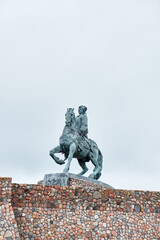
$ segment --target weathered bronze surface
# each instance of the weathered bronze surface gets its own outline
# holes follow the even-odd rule
[[[101,175],[102,167],[102,162],[103,158],[101,152],[98,148],[97,144],[92,140],[87,138],[88,130],[88,121],[86,113],[87,108],[84,106],[80,106],[79,109],[79,116],[75,117],[74,109],[70,108],[68,108],[66,113],[65,116],[65,126],[62,134],[59,140],[59,145],[51,150],[49,155],[53,158],[56,163],[61,165],[65,163],[66,160],[67,162],[63,172],[66,173],[69,171],[71,162],[73,158],[77,158],[77,159],[79,163],[82,168],[82,171],[78,174],[82,175],[85,174],[88,170],[86,163],[87,162],[91,161],[95,167],[92,174],[89,175],[89,177],[95,179],[99,179]],[[64,160],[60,160],[55,154],[56,153],[62,153],[66,156]]]

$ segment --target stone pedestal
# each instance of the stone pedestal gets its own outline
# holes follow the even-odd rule
[[[62,186],[69,186],[69,174],[61,173],[56,173],[52,174],[47,174],[45,175],[43,180],[42,185],[47,185],[51,186],[55,185]]]
[[[51,186],[56,186],[54,185],[63,186],[75,186],[84,188],[87,187],[91,186],[104,187],[108,188],[113,189],[113,187],[107,184],[97,180],[80,175],[78,175],[70,173],[64,174],[66,173],[53,173],[51,174],[47,174],[45,175],[43,180],[38,182],[38,184],[46,185]]]

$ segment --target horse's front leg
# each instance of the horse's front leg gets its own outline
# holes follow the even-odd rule
[[[59,146],[58,146],[54,148],[50,151],[49,155],[53,158],[56,163],[61,165],[65,163],[65,161],[64,160],[60,160],[59,158],[55,156],[55,153],[61,153],[62,151],[61,147]]]
[[[68,161],[65,168],[63,172],[66,173],[69,171],[70,165],[74,154],[76,150],[76,144],[74,143],[73,142],[70,146],[69,150]]]

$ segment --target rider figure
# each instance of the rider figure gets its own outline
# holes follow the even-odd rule
[[[76,118],[76,127],[79,134],[83,136],[88,138],[87,133],[88,135],[88,119],[86,114],[87,108],[88,107],[83,106],[79,106],[79,110],[78,108],[79,115]]]

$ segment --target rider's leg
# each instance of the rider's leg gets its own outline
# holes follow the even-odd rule
[[[63,172],[66,173],[68,172],[70,167],[71,161],[76,150],[76,144],[74,143],[73,142],[70,146],[69,150],[68,161],[65,168]]]
[[[78,174],[81,175],[85,174],[88,170],[88,169],[85,162],[81,159],[78,159],[79,164],[82,168],[83,170]]]

